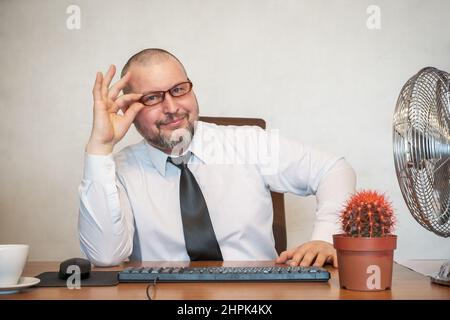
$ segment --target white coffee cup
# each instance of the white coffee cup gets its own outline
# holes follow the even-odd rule
[[[14,285],[18,284],[19,280],[21,276],[27,260],[29,248],[29,245],[17,244],[9,244],[5,245],[0,245],[0,287],[3,286]]]

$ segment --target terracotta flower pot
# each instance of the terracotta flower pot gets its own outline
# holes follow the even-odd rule
[[[342,234],[335,234],[333,237],[334,246],[337,251],[339,280],[340,287],[351,290],[366,291],[378,291],[390,289],[392,284],[393,252],[396,247],[397,236],[393,235],[382,237],[353,237]]]

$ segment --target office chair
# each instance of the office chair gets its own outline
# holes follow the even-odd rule
[[[272,225],[275,241],[275,247],[278,254],[286,250],[287,246],[286,223],[285,214],[284,193],[271,192],[272,203],[274,216],[273,217],[273,227]],[[265,120],[257,118],[245,118],[223,117],[214,117],[200,116],[199,120],[210,123],[221,125],[255,125],[260,127],[265,130],[266,124]]]

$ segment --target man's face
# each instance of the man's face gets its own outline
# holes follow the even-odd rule
[[[198,120],[199,110],[197,101],[193,91],[179,97],[173,97],[166,91],[164,102],[148,107],[144,107],[136,116],[134,123],[139,133],[151,144],[157,148],[167,153],[171,153],[173,148],[180,142],[179,136],[189,132],[192,136],[194,129],[194,123]],[[145,94],[150,92],[159,91],[165,91],[180,83],[188,80],[183,68],[175,59],[169,58],[160,61],[145,65],[135,64],[130,67],[131,75],[129,86],[132,92]]]

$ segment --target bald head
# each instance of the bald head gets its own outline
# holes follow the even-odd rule
[[[129,71],[132,66],[142,67],[146,67],[165,62],[168,60],[173,60],[177,62],[181,67],[187,78],[187,74],[183,65],[179,60],[179,59],[169,52],[163,49],[155,48],[149,48],[141,51],[133,55],[127,62],[123,68],[121,72],[121,78]],[[125,94],[130,92],[130,88],[128,86],[122,90]]]

